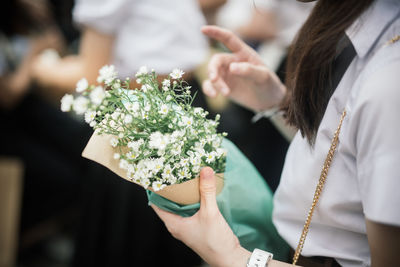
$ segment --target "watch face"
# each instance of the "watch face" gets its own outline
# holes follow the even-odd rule
[[[274,254],[269,253],[269,252],[258,249],[255,249],[252,254],[248,261],[247,266],[248,267],[263,267],[267,266],[267,263],[272,259],[273,255]]]

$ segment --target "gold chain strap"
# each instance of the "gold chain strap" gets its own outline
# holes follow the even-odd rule
[[[327,175],[339,141],[339,136],[343,120],[346,115],[346,110],[344,110],[341,117],[338,127],[335,132],[332,140],[331,145],[323,166],[320,176],[318,184],[315,191],[312,204],[307,216],[300,239],[295,252],[293,259],[293,265],[297,265],[296,264],[301,253],[305,242],[306,237],[308,233],[311,221],[313,214],[318,202],[324,186],[326,181]]]
[[[295,252],[293,259],[293,265],[297,265],[296,264],[304,246],[305,240],[308,233],[311,221],[314,211],[316,207],[325,184],[327,175],[334,155],[338,144],[340,132],[343,120],[346,115],[346,110],[344,110],[341,117],[338,127],[334,134],[331,145],[323,166],[320,176],[318,184],[315,191],[312,204],[307,216],[300,239]],[[390,45],[400,40],[400,35],[396,35],[384,45]]]

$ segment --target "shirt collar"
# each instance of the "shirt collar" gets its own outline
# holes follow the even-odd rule
[[[346,31],[346,35],[348,36],[352,43],[356,51],[357,55],[361,58],[368,54],[368,53],[374,46],[377,41],[379,41],[380,36],[393,21],[397,17],[399,16],[400,8],[399,2],[396,0],[376,0],[372,5],[372,6],[365,11]]]

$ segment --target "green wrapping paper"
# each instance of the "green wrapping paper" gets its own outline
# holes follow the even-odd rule
[[[222,146],[227,150],[227,156],[226,169],[224,175],[224,187],[220,194],[217,195],[217,203],[220,210],[225,219],[239,240],[241,245],[245,248],[251,251],[255,248],[266,250],[273,253],[275,259],[282,260],[287,260],[289,248],[285,241],[281,238],[272,222],[273,199],[273,195],[267,184],[253,165],[231,141],[224,139]],[[149,204],[153,204],[164,210],[186,217],[192,216],[199,210],[200,204],[198,203],[190,205],[180,205],[167,199],[162,197],[151,191],[147,190]]]

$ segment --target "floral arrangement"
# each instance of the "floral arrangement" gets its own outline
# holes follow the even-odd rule
[[[193,98],[191,94],[191,88],[183,78],[184,71],[175,68],[160,85],[154,70],[148,71],[147,67],[141,67],[135,76],[137,84],[141,84],[141,88],[134,90],[130,89],[131,80],[127,77],[125,81],[118,80],[114,66],[104,66],[99,72],[98,83],[105,85],[89,85],[86,79],[81,79],[76,86],[77,96],[66,94],[61,101],[61,110],[67,112],[72,110],[77,114],[84,115],[85,121],[101,135],[111,135],[110,144],[115,150],[114,159],[119,161],[119,167],[125,171],[128,178],[132,181],[144,187],[158,191],[169,185],[178,184],[198,177],[201,167],[210,166],[218,173],[223,173],[225,168],[226,152],[221,146],[222,139],[227,133],[217,133],[219,115],[213,120],[207,119],[208,112],[199,107],[192,107]]]

